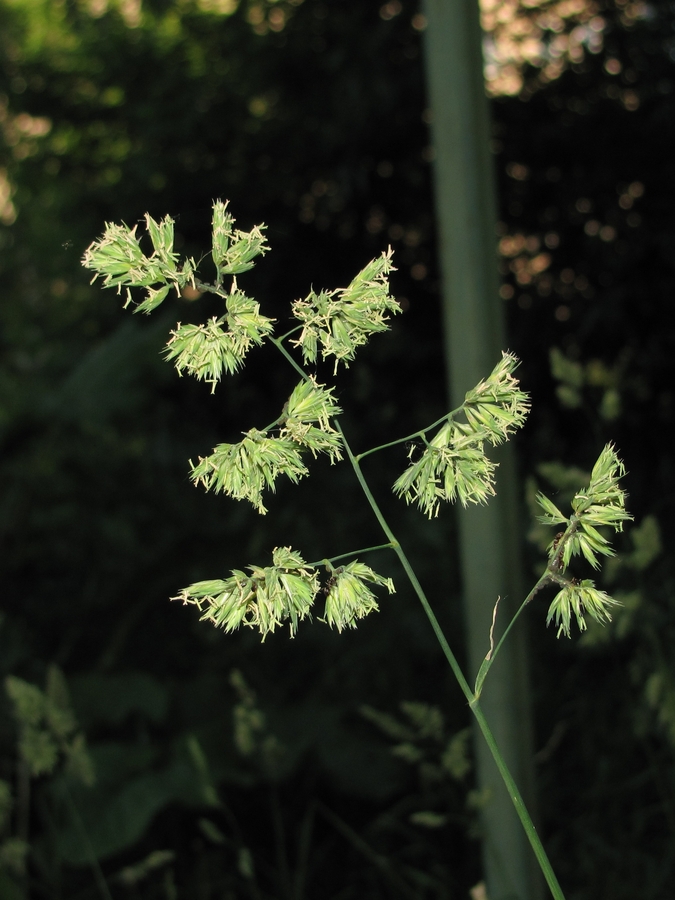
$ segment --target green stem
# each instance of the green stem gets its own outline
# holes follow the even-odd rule
[[[195,288],[203,293],[212,293],[224,299],[227,299],[228,294],[224,291],[221,285],[205,283],[195,279]]]
[[[300,375],[305,381],[309,381],[310,379],[306,372],[301,367],[293,358],[283,345],[282,342],[285,336],[281,338],[270,337],[271,342],[272,342],[292,366]]]
[[[317,562],[310,563],[306,564],[311,567],[319,567],[327,562],[332,563],[347,557],[355,556],[371,552],[382,549],[390,549],[394,546],[389,542],[387,543],[378,545],[353,551],[351,551],[329,558],[325,558]]]
[[[298,325],[293,328],[278,338],[273,339],[275,343],[279,342],[283,342],[285,340],[293,334],[300,330],[304,326]]]
[[[497,644],[493,649],[492,644],[477,674],[475,685],[475,696],[479,697],[486,677],[500,650],[509,633],[525,608],[540,590],[549,583],[557,583],[561,586],[568,585],[568,581],[560,575],[565,544],[578,529],[580,520],[575,516],[571,516],[565,531],[560,538],[553,556],[549,560],[546,569],[527,596],[509,623]]]
[[[565,900],[564,894],[537,833],[535,827],[516,784],[502,756],[479,703],[477,698],[470,706],[485,740],[490,750],[537,860],[554,900]]]
[[[555,900],[565,900],[564,895],[515,782],[503,758],[479,703],[478,697],[472,690],[451,648],[414,571],[406,555],[383,515],[364,477],[359,461],[373,450],[355,457],[338,421],[335,427],[340,434],[346,451],[362,490],[391,547],[396,554],[422,606],[445,656],[466,699],[490,750],[547,883]],[[304,380],[310,380],[308,376],[282,345],[280,339],[270,338],[275,345]],[[561,556],[557,553],[549,563],[549,567],[559,565]],[[447,415],[434,424],[439,424],[447,419]],[[422,436],[427,429],[413,436]],[[411,439],[403,437],[402,441]]]
[[[382,529],[389,540],[391,546],[397,555],[421,603],[430,622],[446,658],[469,703],[473,700],[473,693],[463,674],[460,666],[446,639],[439,622],[436,618],[416,575],[406,555],[383,515],[366,481],[358,460],[354,455],[346,439],[339,423],[335,424],[341,435],[347,453],[361,487]]]
[[[547,883],[555,900],[566,900],[516,784],[503,758],[476,696],[469,685],[420,584],[402,548],[385,519],[364,477],[358,460],[354,455],[338,423],[336,423],[357,478],[374,514],[396,553],[424,610],[446,658],[475,718],[493,757]]]
[[[480,697],[484,681],[501,648],[509,633],[525,608],[539,591],[552,579],[548,568],[534,586],[512,618],[495,647],[492,646],[492,639],[490,649],[479,669],[476,679],[474,692],[476,697]]]
[[[464,404],[461,406],[445,415],[430,425],[414,433],[387,443],[377,446],[357,455],[355,459],[360,462],[363,459],[372,454],[384,449],[419,438],[423,438],[426,433],[441,424],[452,418],[464,409]]]

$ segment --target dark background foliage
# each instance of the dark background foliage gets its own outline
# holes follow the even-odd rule
[[[318,621],[260,644],[255,634],[221,635],[169,598],[188,583],[266,560],[273,546],[291,544],[313,560],[381,540],[346,468],[314,464],[311,478],[270,497],[268,517],[191,487],[186,462],[241,431],[275,418],[295,379],[265,347],[215,391],[176,374],[159,353],[175,320],[198,321],[215,311],[207,301],[170,300],[150,318],[130,316],[114,293],[89,285],[78,260],[105,222],[174,215],[181,252],[199,257],[209,245],[210,200],[227,197],[242,228],[265,220],[272,250],[240,284],[283,323],[290,301],[315,288],[342,285],[391,242],[398,268],[391,283],[404,311],[388,335],[376,337],[338,381],[346,428],[357,449],[414,431],[446,410],[430,160],[418,6],[367,2],[243,3],[229,15],[208,4],[153,1],[134,19],[135,4],[0,3],[0,110],[4,135],[0,163],[15,191],[0,231],[1,669],[42,686],[49,663],[63,668],[98,770],[96,787],[77,789],[61,774],[35,782],[31,810],[30,896],[96,897],[92,860],[97,857],[114,897],[463,898],[480,877],[468,779],[435,779],[438,733],[417,731],[415,764],[390,754],[391,741],[358,711],[363,703],[405,719],[400,700],[437,704],[445,715],[444,739],[466,727],[468,716],[427,627],[388,556],[371,561],[402,587],[355,633],[336,635]],[[608,1],[604,47],[543,88],[530,71],[521,95],[493,100],[493,145],[500,200],[499,240],[510,346],[522,359],[522,382],[533,395],[533,413],[518,446],[522,474],[565,488],[547,462],[588,469],[605,441],[614,440],[628,466],[627,486],[637,523],[657,522],[664,549],[672,541],[672,418],[675,73],[672,4],[651,2],[636,19]],[[541,605],[530,623],[542,827],[562,882],[573,898],[666,898],[675,868],[673,568],[667,553],[645,553],[627,536],[611,588],[627,601],[612,630],[559,644],[544,628]],[[404,463],[403,450],[369,468],[375,490],[394,519],[448,631],[461,643],[461,607],[451,511],[432,524],[390,499],[389,487]],[[15,726],[5,703],[0,778],[14,779]],[[409,815],[430,809],[449,817],[441,829],[413,824]],[[534,567],[540,557],[523,536],[524,566]],[[23,896],[21,879],[3,882],[7,896]],[[66,799],[73,791],[87,843]],[[153,858],[147,871],[128,868]],[[530,261],[547,253],[543,270]]]

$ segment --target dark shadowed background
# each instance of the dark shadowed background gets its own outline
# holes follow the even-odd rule
[[[272,547],[290,544],[311,561],[382,541],[348,467],[313,462],[311,478],[270,495],[268,516],[190,485],[188,461],[276,417],[296,378],[270,347],[253,351],[246,369],[215,390],[178,375],[160,356],[171,326],[216,314],[214,300],[171,299],[148,319],[123,310],[120,296],[90,284],[79,258],[106,223],[173,215],[180,252],[198,259],[208,250],[211,200],[226,198],[242,229],[265,221],[271,250],[239,284],[284,326],[291,301],[315,289],[342,286],[391,243],[397,267],[391,289],[404,309],[388,334],[376,336],[337,381],[345,431],[359,451],[421,428],[447,410],[423,57],[424,16],[415,2],[264,0],[1,0],[0,5],[0,524],[1,671],[43,688],[50,665],[62,670],[97,772],[94,786],[82,787],[62,763],[26,787],[17,758],[17,726],[9,699],[0,700],[0,775],[9,790],[0,861],[0,896],[10,898],[239,898],[299,900],[465,898],[481,877],[472,784],[463,734],[469,716],[426,623],[394,563],[383,554],[368,560],[401,587],[357,631],[338,635],[319,622],[304,622],[297,635],[221,634],[169,597],[191,582],[267,561]],[[636,526],[618,541],[619,556],[601,584],[625,603],[611,627],[559,642],[545,626],[545,599],[529,615],[541,831],[569,900],[666,900],[675,877],[675,598],[673,592],[673,361],[675,353],[675,5],[664,1],[486,2],[483,9],[500,211],[496,232],[511,348],[522,360],[521,381],[534,400],[529,423],[517,441],[524,523],[537,484],[565,501],[607,441],[614,441],[630,472],[625,481]],[[406,463],[403,447],[369,466],[372,482],[460,654],[463,628],[451,509],[432,523],[392,498],[389,488]],[[541,565],[540,533],[523,534],[523,564],[528,577]],[[25,872],[11,852],[17,837],[31,845]]]

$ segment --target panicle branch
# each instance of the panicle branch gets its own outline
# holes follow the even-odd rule
[[[325,588],[326,596],[324,619],[331,627],[336,627],[339,632],[346,628],[356,628],[356,622],[370,613],[379,609],[376,599],[368,584],[380,585],[386,587],[390,594],[395,592],[393,581],[377,574],[368,566],[355,560],[345,565],[335,568],[327,564],[332,576]]]
[[[389,294],[388,273],[395,270],[391,260],[393,252],[390,247],[387,252],[370,262],[353,280],[348,287],[316,293],[312,290],[305,300],[298,300],[293,303],[293,314],[303,325],[300,337],[292,342],[302,349],[304,362],[316,362],[319,345],[324,359],[329,356],[335,357],[335,372],[340,361],[348,365],[355,356],[356,349],[367,342],[373,334],[387,330],[389,326],[389,314],[401,312],[400,306]]]
[[[394,484],[394,492],[409,503],[414,502],[430,517],[438,515],[441,501],[451,502],[458,498],[465,508],[469,503],[484,504],[495,493],[494,484],[495,463],[491,462],[485,454],[484,446],[486,442],[495,445],[502,443],[523,423],[529,410],[529,400],[512,374],[519,362],[513,354],[503,353],[502,358],[489,377],[467,393],[461,408],[452,414],[430,441],[425,440],[426,448],[419,459],[413,462]],[[456,421],[454,416],[463,411],[467,419],[466,423]],[[410,460],[417,448],[413,445],[408,456]]]
[[[569,637],[572,612],[580,630],[586,629],[585,612],[601,624],[611,620],[609,609],[618,602],[596,588],[592,580],[568,580],[562,577],[573,557],[581,555],[596,569],[600,568],[599,556],[614,556],[615,552],[606,537],[598,528],[611,527],[617,532],[622,530],[624,522],[633,518],[625,509],[625,494],[618,481],[625,473],[625,466],[618,456],[612,444],[606,444],[593,468],[588,487],[577,492],[572,501],[572,515],[568,518],[541,492],[536,498],[545,514],[538,517],[543,524],[565,527],[549,545],[548,569],[552,579],[561,585],[562,589],[555,597],[549,609],[547,624],[554,619],[558,627],[558,635],[563,634]]]
[[[148,213],[145,217],[146,227],[153,246],[153,253],[149,258],[142,252],[135,225],[131,230],[126,224],[118,225],[108,222],[103,236],[88,247],[82,259],[82,265],[95,272],[92,282],[101,276],[105,287],[117,287],[118,293],[126,286],[126,306],[133,302],[130,288],[146,288],[145,299],[136,306],[134,312],[149,313],[163,302],[172,286],[179,292],[188,285],[194,286],[195,262],[187,258],[179,268],[178,255],[173,251],[174,233],[174,220],[168,215],[158,224]]]
[[[272,334],[274,320],[261,314],[258,304],[237,288],[236,280],[233,280],[232,290],[226,299],[227,315],[212,318],[203,325],[178,323],[165,349],[165,359],[175,361],[175,367],[181,376],[184,371],[211,384],[213,392],[224,371],[231,375],[243,366],[246,355],[253,345],[261,345],[266,337]]]
[[[281,625],[288,621],[291,636],[295,635],[299,622],[309,615],[320,588],[318,569],[306,563],[299,553],[288,547],[274,548],[272,565],[267,567],[248,566],[249,573],[233,569],[230,578],[198,582],[184,589],[175,599],[198,607],[202,614],[201,618],[230,633],[243,625],[257,629],[263,639]],[[326,605],[323,620],[341,630],[345,627],[354,627],[357,620],[378,609],[377,602],[367,583],[386,586],[391,594],[395,590],[391,580],[378,575],[369,567],[355,560],[348,565],[335,569],[327,562],[331,577],[323,590],[326,595]]]
[[[262,515],[267,512],[262,499],[262,492],[266,487],[274,491],[277,477],[283,473],[295,483],[308,472],[301,458],[298,445],[293,441],[280,438],[269,437],[262,431],[251,429],[245,435],[243,440],[236,444],[222,443],[215,447],[211,456],[199,459],[198,465],[191,464],[191,480],[216,493],[224,493],[236,499],[248,499]]]
[[[328,453],[332,463],[342,458],[342,439],[329,420],[342,413],[333,396],[333,388],[328,389],[317,383],[316,378],[310,377],[298,384],[292,393],[279,420],[281,424],[278,436],[268,436],[272,427],[262,431],[253,428],[246,433],[244,439],[236,444],[219,444],[210,456],[200,459],[197,465],[192,464],[191,477],[194,483],[202,484],[206,489],[225,493],[234,499],[248,499],[261,514],[267,513],[261,495],[265,487],[275,491],[275,482],[279,475],[285,475],[295,483],[309,472],[301,459],[301,451],[309,449],[315,457],[319,453]]]
[[[227,209],[229,201],[216,200],[213,204],[212,227],[212,258],[217,270],[217,284],[221,283],[223,275],[236,275],[253,268],[255,256],[263,255],[270,249],[263,234],[267,227],[263,224],[253,227],[248,233],[234,228],[235,219]]]
[[[333,395],[334,388],[328,389],[318,383],[313,375],[306,380],[301,381],[294,390],[286,405],[280,437],[294,441],[303,448],[311,451],[314,457],[321,452],[328,453],[332,463],[342,459],[342,438],[330,422],[331,418],[339,416],[342,412]]]

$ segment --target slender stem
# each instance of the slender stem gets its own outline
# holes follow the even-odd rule
[[[452,418],[463,410],[463,405],[446,414],[439,419],[428,426],[414,433],[370,449],[359,454],[355,458],[359,462],[366,457],[381,450],[419,438],[423,438],[426,433],[439,425]]]
[[[283,338],[277,338],[271,337],[270,340],[279,350],[291,365],[300,375],[305,381],[310,381],[309,376],[293,358],[283,345],[282,342]]]
[[[422,605],[445,655],[457,679],[464,694],[470,703],[473,699],[473,693],[463,674],[458,662],[447,641],[440,625],[434,614],[414,571],[406,555],[383,515],[365,479],[358,460],[354,455],[346,439],[339,423],[336,422],[336,426],[341,435],[347,453],[361,487],[381,527],[398,557]]]
[[[554,900],[565,900],[564,894],[537,833],[535,827],[516,784],[501,755],[500,751],[477,699],[470,705],[481,731],[496,764],[537,860]]]
[[[261,431],[266,434],[277,426],[282,424],[286,418],[286,412],[284,407],[284,410],[280,416],[275,420],[271,423],[266,426]]]
[[[223,290],[221,285],[205,283],[195,279],[195,288],[203,292],[212,293],[224,299],[227,299],[228,294]]]
[[[298,325],[293,328],[280,337],[275,339],[275,342],[282,342],[293,334],[302,329],[303,325]]]
[[[394,545],[390,542],[388,542],[383,544],[348,552],[335,556],[329,558],[325,558],[319,561],[306,564],[311,567],[318,567],[327,562],[332,563],[345,558],[371,552],[382,549],[391,549]]]
[[[475,686],[475,696],[479,697],[481,693],[484,681],[502,646],[509,633],[525,608],[539,591],[552,579],[548,567],[529,593],[517,611],[512,618],[495,647],[490,649],[479,669],[476,679]]]
[[[445,656],[466,698],[493,757],[547,883],[555,900],[565,900],[562,890],[516,784],[503,758],[479,703],[478,698],[471,689],[416,576],[400,544],[396,539],[373,496],[360,468],[359,461],[354,455],[338,423],[335,423],[341,434],[345,448],[358,480],[370,505],[384,532],[390,541],[428,618]]]
[[[451,648],[416,575],[406,555],[382,513],[366,481],[359,463],[366,454],[354,455],[341,427],[337,420],[336,426],[358,481],[378,522],[400,562],[425,612],[445,656],[477,722],[493,757],[547,883],[555,900],[566,900],[516,784],[503,758],[479,703],[479,698],[472,690]],[[293,367],[306,381],[309,377],[286,350],[278,339],[272,338],[273,342]],[[560,565],[562,548],[558,548],[560,552],[556,554],[549,563],[548,571],[556,572]],[[575,526],[571,522],[564,536]],[[448,419],[447,414],[437,424]],[[424,430],[413,436],[423,436]]]
[[[576,516],[572,516],[564,532],[558,541],[555,552],[550,559],[544,572],[536,583],[512,618],[494,649],[491,648],[480,668],[476,678],[475,689],[476,698],[480,696],[483,684],[489,670],[494,662],[501,647],[522,612],[540,590],[549,583],[557,583],[564,587],[569,582],[560,575],[565,544],[578,529],[579,521]]]

